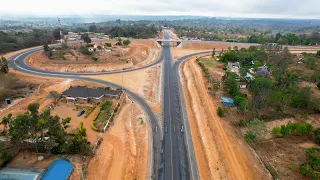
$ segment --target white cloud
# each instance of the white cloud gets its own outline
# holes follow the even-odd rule
[[[61,14],[68,15],[74,14],[78,15],[93,14],[126,14],[149,15],[189,15],[212,16],[229,16],[252,17],[288,17],[311,18],[320,18],[320,11],[316,8],[320,6],[320,0],[306,0],[304,1],[298,0],[233,0],[224,1],[218,0],[94,0],[90,1],[70,0],[53,0],[49,1],[39,0],[12,0],[8,1],[4,1],[0,7],[0,13],[13,14],[20,14],[49,15],[57,15]]]

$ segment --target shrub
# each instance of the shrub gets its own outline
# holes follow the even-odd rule
[[[235,125],[239,127],[243,127],[247,126],[247,121],[243,119],[241,119],[237,121],[236,120]]]
[[[314,132],[314,140],[319,146],[320,144],[320,128],[317,128]]]
[[[90,58],[94,61],[98,61],[98,58],[96,57],[92,57]]]
[[[87,47],[83,46],[80,47],[80,52],[85,55],[92,55],[92,54]]]
[[[307,125],[303,123],[294,123],[290,126],[291,128],[291,130],[292,134],[297,136],[301,136],[309,134],[310,130],[309,132],[310,129],[308,129]]]
[[[95,131],[99,131],[99,129],[95,126],[95,122],[93,120],[91,123],[91,128]]]
[[[101,110],[108,110],[109,111],[112,105],[112,102],[108,101],[107,101],[102,104],[101,105]]]
[[[86,118],[93,112],[96,107],[96,105],[94,105],[94,106],[87,110],[85,115],[85,119]]]
[[[320,89],[320,82],[317,83],[317,88]]]
[[[272,177],[273,180],[275,180],[279,179],[279,176],[275,169],[269,164],[267,164],[265,165],[267,169],[270,173]]]
[[[250,131],[254,134],[257,139],[257,140],[261,140],[264,139],[264,138],[267,133],[267,129],[266,125],[264,121],[257,119],[255,119],[251,121],[247,124],[249,131]]]
[[[287,125],[282,125],[281,128],[281,134],[284,136],[288,136],[290,133],[290,127]]]
[[[299,169],[300,173],[304,176],[310,177],[312,179],[320,179],[320,171],[319,173],[320,165],[320,158],[319,151],[320,153],[320,148],[316,147],[313,147],[306,150],[306,155],[309,159],[309,161],[304,163],[300,164]]]
[[[248,132],[247,130],[244,136],[244,139],[248,142],[256,142],[257,140],[256,136],[254,135],[252,131],[248,130]]]
[[[104,44],[108,47],[112,47],[111,43],[106,43]]]
[[[127,46],[131,43],[130,40],[124,40],[123,43],[124,46]]]
[[[281,127],[274,127],[272,131],[273,134],[277,137],[283,137],[283,134],[281,132]]]
[[[224,115],[224,110],[220,107],[218,107],[217,112],[217,113],[219,117],[223,117]]]

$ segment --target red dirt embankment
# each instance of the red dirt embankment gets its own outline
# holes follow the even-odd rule
[[[148,131],[147,133],[148,126],[140,108],[137,104],[132,103],[128,101],[123,107],[118,116],[115,120],[114,124],[107,132],[103,134],[103,139],[101,144],[92,160],[89,163],[86,179],[94,180],[117,179],[124,179],[128,180],[137,179],[146,179],[148,143]]]
[[[212,96],[208,94],[203,75],[201,70],[195,62],[194,58],[181,65],[180,70],[184,92],[185,99],[194,147],[196,156],[200,179],[237,179],[241,180],[248,179],[269,179],[267,174],[263,170],[263,166],[250,149],[243,141],[242,137],[237,137],[232,127],[224,121],[215,113],[218,106],[214,101]]]

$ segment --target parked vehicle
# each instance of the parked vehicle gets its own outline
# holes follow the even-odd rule
[[[85,113],[85,110],[80,110],[78,114],[78,118],[79,117]]]

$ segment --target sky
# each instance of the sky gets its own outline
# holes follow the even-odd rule
[[[69,15],[75,15],[84,16],[92,14],[115,15],[181,15],[200,16],[223,17],[242,17],[265,18],[297,18],[320,19],[320,0],[257,0],[184,0],[94,0],[90,1],[70,0],[51,0],[47,1],[43,0],[5,0],[0,7],[0,14],[15,15],[29,15],[46,16]]]

